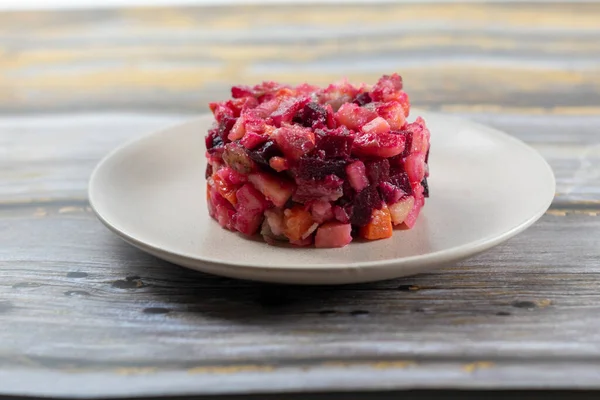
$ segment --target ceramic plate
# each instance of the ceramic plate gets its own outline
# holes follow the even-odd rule
[[[354,242],[342,249],[293,248],[270,246],[258,239],[250,239],[221,228],[207,213],[205,195],[204,135],[210,125],[212,116],[205,116],[181,125],[155,133],[117,149],[99,164],[92,176],[89,191],[90,202],[97,215],[105,225],[128,242],[144,251],[179,265],[214,274],[243,279],[294,284],[341,284],[382,280],[414,274],[452,263],[490,248],[524,230],[544,214],[553,199],[555,188],[554,176],[549,166],[537,152],[513,137],[488,127],[451,117],[415,111],[413,115],[423,115],[432,133],[429,182],[431,194],[414,229],[406,231],[396,230],[391,239],[368,242]]]

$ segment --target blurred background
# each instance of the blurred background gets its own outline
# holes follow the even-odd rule
[[[22,2],[0,1],[0,7],[27,8],[27,12],[7,12],[0,14],[0,109],[7,111],[41,110],[45,111],[101,109],[204,112],[207,100],[224,97],[231,83],[249,83],[270,79],[294,83],[305,81],[321,84],[346,76],[355,81],[372,81],[382,74],[396,71],[402,74],[409,94],[417,106],[455,112],[474,112],[508,110],[540,112],[549,109],[600,105],[599,41],[596,33],[600,24],[596,4],[574,3],[469,2],[463,3],[406,1],[381,3],[351,2],[344,5],[322,2],[318,5],[297,1],[287,5],[243,5],[246,1],[235,1],[239,5],[214,6],[228,2],[209,0],[170,1],[166,0],[52,1],[30,1]],[[138,7],[142,4],[158,4],[163,7]],[[32,11],[36,6],[46,8],[45,12]],[[206,2],[213,6],[197,6]]]

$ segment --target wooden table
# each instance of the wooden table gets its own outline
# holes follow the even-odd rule
[[[454,388],[600,388],[600,26],[600,4],[567,3],[411,4],[371,6],[272,6],[0,13],[0,395],[77,397],[349,391]],[[159,261],[121,242],[96,220],[86,201],[86,184],[92,168],[108,151],[123,142],[205,112],[208,100],[224,98],[231,83],[251,83],[264,79],[326,83],[344,74],[355,81],[373,81],[380,73],[400,71],[415,106],[470,118],[499,128],[531,144],[552,164],[559,188],[553,206],[534,227],[492,251],[436,273],[381,283],[338,287],[284,287],[263,285],[205,275]]]

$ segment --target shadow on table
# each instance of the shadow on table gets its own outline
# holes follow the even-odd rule
[[[233,320],[237,322],[251,324],[255,322],[263,324],[266,318],[277,318],[281,321],[311,315],[318,317],[350,316],[358,318],[370,318],[380,315],[416,313],[426,315],[427,311],[420,308],[414,293],[419,281],[425,275],[382,282],[336,286],[303,286],[268,284],[224,278],[186,269],[148,255],[124,243],[122,246],[117,246],[119,259],[136,260],[129,263],[123,271],[124,276],[112,283],[113,290],[143,292],[148,306],[143,311],[148,314],[185,313],[206,317]]]

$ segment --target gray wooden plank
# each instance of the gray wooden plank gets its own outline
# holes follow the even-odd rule
[[[304,81],[325,84],[344,75],[359,81],[372,81],[382,74],[397,70],[403,74],[415,105],[440,108],[455,104],[470,107],[539,107],[551,110],[556,107],[600,108],[600,54],[598,25],[599,4],[534,4],[412,4],[291,7],[271,6],[244,7],[238,14],[226,7],[136,10],[132,9],[37,13],[0,13],[0,112],[96,110],[165,110],[193,112],[215,98],[223,97],[232,83],[251,83],[265,79],[276,79],[293,83]]]
[[[496,249],[439,273],[373,284],[326,288],[281,287],[230,280],[189,271],[149,257],[118,240],[100,225],[83,204],[59,208],[13,207],[0,213],[2,325],[12,328],[0,330],[0,370],[11,384],[0,387],[31,394],[35,387],[27,377],[29,392],[15,377],[63,376],[64,382],[85,377],[88,385],[70,395],[88,393],[106,379],[116,382],[113,390],[102,390],[103,395],[130,394],[128,387],[140,395],[156,389],[171,394],[186,394],[171,387],[177,381],[179,389],[200,389],[199,383],[216,391],[272,389],[285,390],[284,384],[272,386],[273,379],[295,376],[294,388],[308,383],[297,374],[308,367],[310,383],[318,374],[326,374],[321,383],[336,387],[334,376],[349,378],[348,368],[353,369],[374,387],[417,387],[431,385],[518,385],[519,380],[504,381],[506,377],[521,373],[521,383],[542,382],[559,373],[566,373],[564,364],[576,368],[581,384],[595,386],[592,376],[600,356],[595,316],[600,305],[598,271],[600,221],[593,211],[551,212],[531,229]],[[482,361],[503,364],[500,371],[483,379],[464,365]],[[413,364],[424,362],[421,373],[402,372]],[[55,385],[53,395],[69,395],[61,385]],[[220,389],[230,372],[234,386]],[[392,370],[390,378],[376,367],[377,363]],[[44,243],[44,247],[24,247],[23,243]],[[535,368],[525,368],[527,362],[537,363]],[[589,373],[580,375],[584,365]],[[484,362],[483,369],[494,369]]]
[[[61,374],[50,371],[28,371],[27,378],[33,380],[26,386],[14,385],[15,380],[23,377],[18,373],[0,373],[0,378],[11,383],[5,392],[9,395],[16,393],[31,396],[48,396],[64,398],[100,398],[194,396],[198,393],[205,395],[242,394],[244,399],[249,395],[277,394],[281,398],[288,398],[288,393],[305,393],[301,398],[308,399],[307,392],[343,392],[347,398],[360,391],[414,390],[485,389],[492,387],[498,390],[533,389],[596,389],[599,374],[598,365],[567,362],[553,364],[543,363],[534,363],[507,364],[503,362],[495,363],[493,372],[484,367],[472,367],[487,364],[430,362],[424,361],[413,366],[383,368],[377,363],[347,367],[341,370],[326,366],[308,366],[275,368],[269,373],[243,371],[237,374],[221,376],[217,374],[213,376],[172,372],[127,374],[97,372],[85,377],[84,383],[82,373]],[[401,391],[394,398],[406,396]]]
[[[324,288],[271,286],[215,277],[180,268],[146,255],[120,241],[99,224],[84,203],[57,207],[17,206],[0,208],[0,316],[4,328],[0,330],[0,393],[76,397],[129,395],[254,392],[311,389],[454,387],[537,387],[598,386],[600,351],[596,314],[600,305],[599,289],[600,223],[596,211],[552,211],[527,232],[482,255],[437,273],[371,284]]]

